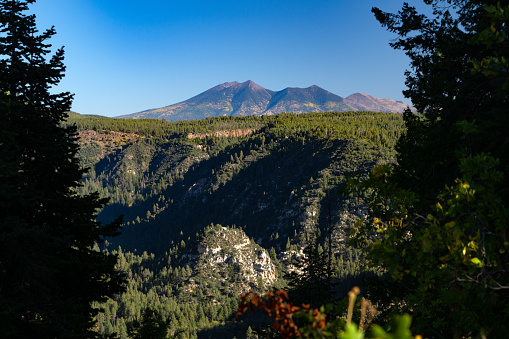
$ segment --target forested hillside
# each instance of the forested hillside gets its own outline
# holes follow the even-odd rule
[[[509,207],[508,173],[509,42],[509,7],[493,0],[429,0],[429,17],[406,3],[397,14],[372,8],[377,20],[397,36],[390,45],[405,52],[411,60],[404,93],[416,105],[417,115],[407,108],[402,115],[367,112],[330,112],[268,116],[220,117],[173,123],[157,120],[122,120],[69,113],[73,94],[49,92],[64,76],[63,47],[52,52],[47,40],[56,33],[53,27],[39,35],[34,15],[25,13],[36,0],[0,0],[0,129],[0,334],[6,338],[338,338],[344,339],[505,338],[509,330]],[[272,325],[260,315],[244,315],[250,308],[275,317]],[[263,103],[245,91],[240,98],[255,104]],[[371,107],[370,98],[363,97],[363,108]],[[235,102],[241,113],[248,107]],[[247,87],[264,92],[249,81]],[[291,100],[297,91],[285,92]]]
[[[207,225],[214,223],[243,227],[248,235],[267,247],[274,246],[280,249],[289,239],[292,243],[301,244],[319,229],[320,219],[330,203],[334,211],[334,223],[338,223],[343,209],[347,214],[352,210],[346,201],[335,193],[348,174],[367,171],[378,162],[391,159],[392,146],[402,131],[401,115],[364,112],[300,115],[287,114],[271,117],[217,118],[190,122],[170,123],[152,120],[125,120],[71,116],[69,123],[75,123],[80,130],[82,143],[80,154],[82,162],[92,167],[84,179],[83,192],[99,191],[103,195],[111,198],[110,204],[99,215],[104,221],[123,213],[125,225],[121,236],[110,241],[127,249],[163,253],[172,245],[192,238]]]
[[[91,167],[83,179],[82,194],[96,191],[112,200],[98,217],[105,222],[123,213],[125,220],[121,236],[108,239],[106,250],[121,254],[119,266],[129,277],[129,291],[109,303],[109,310],[100,321],[99,334],[118,332],[123,338],[141,317],[145,308],[150,307],[163,322],[168,320],[171,332],[181,337],[214,336],[231,317],[238,301],[238,293],[251,289],[263,291],[272,286],[286,287],[285,273],[304,258],[302,250],[311,243],[321,256],[326,256],[331,243],[332,278],[341,283],[332,292],[338,297],[359,281],[361,259],[358,252],[346,246],[347,233],[355,219],[363,216],[363,207],[352,197],[338,193],[349,175],[367,173],[374,165],[394,160],[394,143],[404,131],[401,114],[366,112],[330,112],[311,114],[283,114],[274,116],[225,117],[183,122],[168,122],[160,120],[124,120],[71,114],[66,124],[78,126],[81,148],[79,155],[82,164]],[[244,337],[248,324],[236,323],[235,327],[238,337]],[[252,254],[240,256],[247,240],[253,244]]]

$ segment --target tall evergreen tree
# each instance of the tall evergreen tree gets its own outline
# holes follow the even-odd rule
[[[168,328],[170,321],[166,321],[162,320],[159,314],[148,306],[143,312],[141,322],[134,322],[133,326],[129,334],[131,338],[136,339],[159,339],[168,337]]]
[[[114,236],[119,228],[120,220],[103,227],[96,220],[96,212],[107,203],[96,194],[81,196],[76,193],[83,173],[76,155],[78,150],[75,128],[60,128],[70,108],[72,97],[70,93],[51,94],[51,87],[58,84],[64,74],[63,47],[51,55],[51,45],[46,42],[55,32],[54,27],[38,34],[34,16],[25,13],[36,0],[0,0],[0,224],[0,326],[3,337],[90,337],[93,319],[98,310],[92,308],[91,301],[103,301],[105,297],[122,291],[122,277],[114,268],[116,257],[93,249],[95,243],[101,243],[104,236]]]
[[[290,299],[297,304],[304,303],[308,303],[315,307],[322,305],[329,301],[331,286],[328,276],[328,268],[327,263],[328,259],[324,253],[319,251],[317,245],[316,240],[311,240],[304,249],[302,257],[295,259],[292,263],[295,269],[284,276],[288,281]]]
[[[509,123],[509,4],[493,0],[424,0],[430,7],[431,16],[419,14],[415,8],[407,4],[396,15],[373,8],[377,20],[398,36],[391,46],[405,51],[411,60],[412,70],[407,72],[407,96],[411,97],[420,114],[405,112],[404,117],[408,131],[397,143],[398,163],[394,168],[388,164],[376,167],[364,184],[369,218],[358,223],[352,240],[363,248],[370,264],[388,271],[395,284],[391,286],[390,295],[393,301],[385,304],[396,312],[409,312],[413,315],[412,326],[429,338],[506,337],[509,330],[509,253],[509,188],[507,181],[509,170],[509,138],[506,130]],[[388,292],[379,290],[381,295],[367,293],[372,301],[383,302]]]
[[[509,137],[506,129],[509,124],[508,99],[507,53],[509,48],[508,31],[508,15],[498,0],[424,0],[433,14],[428,17],[406,3],[398,14],[386,13],[375,7],[373,12],[382,25],[398,36],[391,44],[393,48],[402,50],[411,58],[411,70],[407,71],[405,96],[410,98],[421,114],[413,114],[409,110],[403,114],[408,132],[397,142],[398,160],[395,177],[404,186],[419,194],[422,207],[427,207],[441,190],[460,176],[459,163],[461,157],[487,152],[500,159],[503,171],[509,171]],[[509,200],[509,190],[503,189],[504,200]]]

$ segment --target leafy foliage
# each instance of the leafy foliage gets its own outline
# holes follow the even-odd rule
[[[331,305],[313,309],[309,305],[295,306],[289,300],[288,294],[283,290],[266,293],[262,296],[252,292],[240,296],[241,300],[236,317],[242,315],[249,308],[253,314],[256,308],[260,309],[270,317],[274,316],[273,330],[281,335],[281,338],[301,337],[306,338],[328,338],[351,339],[376,338],[381,339],[414,339],[410,331],[411,318],[407,315],[395,318],[392,331],[388,333],[379,326],[373,325],[366,336],[364,326],[368,327],[376,310],[372,305],[367,313],[367,305],[371,303],[363,298],[361,321],[359,326],[352,322],[352,318],[356,296],[359,294],[359,287],[354,287],[349,293],[349,303],[347,319],[339,318],[327,322],[327,316],[325,312]],[[415,339],[423,339],[418,334]],[[368,321],[366,320],[368,312],[370,313]]]
[[[376,167],[366,181],[351,180],[354,190],[360,189],[368,204],[368,218],[357,223],[352,242],[363,248],[370,265],[384,268],[390,276],[384,279],[391,287],[391,301],[387,302],[386,295],[371,293],[371,297],[396,313],[406,311],[412,313],[416,328],[431,337],[463,337],[484,336],[503,337],[507,332],[508,307],[498,305],[507,305],[509,284],[507,229],[509,224],[507,208],[508,199],[507,180],[507,102],[508,97],[507,68],[503,67],[507,53],[507,14],[504,7],[491,1],[427,1],[433,8],[434,18],[428,18],[406,4],[398,14],[384,13],[377,9],[372,10],[381,23],[399,36],[392,47],[403,49],[411,57],[413,72],[407,72],[408,94],[421,114],[403,113],[408,132],[397,142],[398,162],[396,166],[387,165]]]
[[[394,280],[402,283],[406,291],[400,302],[393,303],[396,312],[406,311],[415,314],[418,326],[425,328],[430,324],[441,331],[449,330],[473,333],[481,329],[499,332],[496,317],[508,312],[496,306],[504,303],[507,297],[505,291],[508,279],[507,262],[508,244],[505,235],[509,215],[496,191],[503,174],[496,169],[497,161],[485,154],[474,157],[463,159],[460,165],[464,175],[439,195],[435,205],[426,216],[420,215],[414,208],[416,198],[414,194],[397,188],[390,179],[390,167],[377,167],[368,180],[362,182],[361,186],[374,191],[369,192],[370,219],[359,221],[352,242],[367,247],[365,252],[371,266],[385,268]],[[482,302],[472,304],[468,300],[473,300],[483,295]]]

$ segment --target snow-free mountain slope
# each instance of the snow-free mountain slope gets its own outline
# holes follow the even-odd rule
[[[349,96],[344,99],[344,103],[350,106],[356,110],[363,111],[393,112],[402,113],[409,105],[401,101],[397,101],[392,99],[381,98],[377,98],[373,96],[363,93],[356,93]]]
[[[390,99],[381,99],[362,93],[354,94],[345,99],[315,85],[305,88],[295,88],[289,87],[277,92],[263,88],[249,79],[248,81],[242,83],[236,82],[227,82],[214,87],[185,101],[176,104],[122,116],[119,117],[135,119],[145,118],[162,119],[170,121],[187,120],[196,120],[208,117],[225,116],[270,115],[285,112],[307,113],[311,112],[344,111],[366,110],[388,112],[401,112],[406,108],[407,104]]]

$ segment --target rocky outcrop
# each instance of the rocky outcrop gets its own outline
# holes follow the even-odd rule
[[[241,293],[251,290],[265,290],[277,280],[276,268],[266,250],[261,247],[246,235],[242,229],[237,228],[223,227],[219,225],[214,225],[206,228],[198,244],[182,258],[189,266],[193,267],[194,274],[192,281],[203,281],[210,284],[219,285],[235,286]]]

